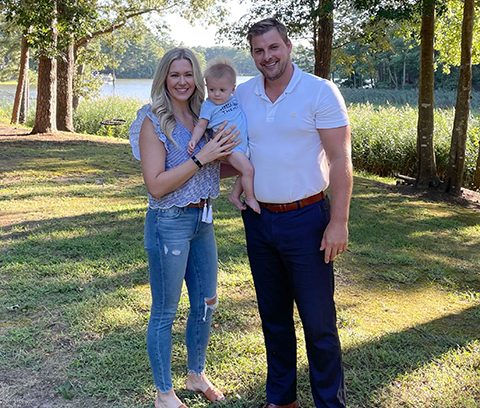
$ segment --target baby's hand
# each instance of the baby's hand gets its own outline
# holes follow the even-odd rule
[[[189,141],[187,150],[190,155],[194,153],[193,152],[196,146],[196,143],[192,140],[190,141]]]

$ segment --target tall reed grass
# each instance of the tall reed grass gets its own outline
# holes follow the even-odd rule
[[[392,105],[398,107],[407,105],[412,106],[417,106],[418,102],[418,90],[414,89],[399,90],[379,89],[362,89],[340,88],[341,92],[346,100],[347,104],[360,104],[369,103],[378,106]],[[435,90],[435,108],[454,108],[456,101],[456,92],[449,90]],[[475,109],[480,109],[480,93],[477,91],[472,91],[471,105]]]
[[[80,133],[84,133],[123,138],[128,138],[128,128],[135,118],[136,112],[142,104],[137,99],[129,98],[110,97],[108,98],[100,98],[92,100],[83,100],[79,105],[75,113],[74,118],[75,130]],[[102,124],[102,122],[111,121],[114,119],[121,119],[126,122],[124,124],[114,125]]]
[[[411,176],[415,176],[416,148],[416,133],[418,113],[416,108],[407,105],[402,107],[384,106],[380,107],[368,103],[364,104],[353,104],[349,106],[349,112],[352,125],[352,157],[355,168],[383,176],[390,176],[397,173]],[[443,178],[447,170],[452,128],[454,117],[454,109],[436,109],[434,116],[434,145],[438,175]],[[467,141],[464,186],[470,186],[473,180],[480,140],[480,117],[478,112],[474,112],[471,116],[468,132]]]
[[[397,91],[370,89],[341,89],[347,102],[352,125],[352,155],[355,168],[383,176],[392,176],[395,172],[415,177],[417,111],[416,107],[417,90],[401,90]],[[128,138],[128,130],[141,104],[139,100],[114,97],[89,100],[83,100],[76,111],[74,117],[75,128],[77,132],[122,138]],[[436,106],[449,106],[449,108],[435,108],[435,119],[434,142],[438,174],[443,179],[447,168],[454,114],[455,93],[450,91],[436,91]],[[480,137],[480,96],[474,92],[472,100],[472,110],[467,139],[465,180],[464,187],[471,186],[479,149]],[[11,104],[1,103],[0,108],[0,121],[9,122],[11,113]],[[103,120],[122,119],[126,122],[121,125],[102,125]],[[29,113],[28,125],[33,125],[34,108]]]

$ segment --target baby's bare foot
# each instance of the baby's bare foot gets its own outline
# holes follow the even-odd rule
[[[228,198],[229,202],[235,206],[235,207],[241,211],[246,209],[246,204],[241,201],[240,197],[234,194],[230,194]]]
[[[246,197],[245,201],[248,206],[255,212],[259,214],[260,214],[261,210],[260,211],[260,206],[258,202],[255,198],[252,198]]]

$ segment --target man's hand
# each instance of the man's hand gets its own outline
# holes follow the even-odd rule
[[[348,227],[346,223],[340,223],[330,222],[327,226],[325,231],[321,242],[320,251],[325,251],[325,255],[324,258],[326,264],[334,260],[336,256],[342,253],[347,249],[348,243]]]

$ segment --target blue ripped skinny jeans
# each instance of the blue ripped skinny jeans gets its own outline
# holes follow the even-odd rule
[[[212,314],[217,304],[217,251],[213,225],[201,222],[201,208],[173,207],[168,209],[148,209],[145,224],[145,247],[148,257],[152,302],[151,312],[147,334],[147,348],[155,385],[160,392],[168,392],[172,387],[171,362],[172,340],[172,325],[176,314],[184,279],[187,285],[190,307],[186,330],[186,344],[188,356],[187,365],[189,372],[199,374],[205,369],[206,351],[210,333]]]

